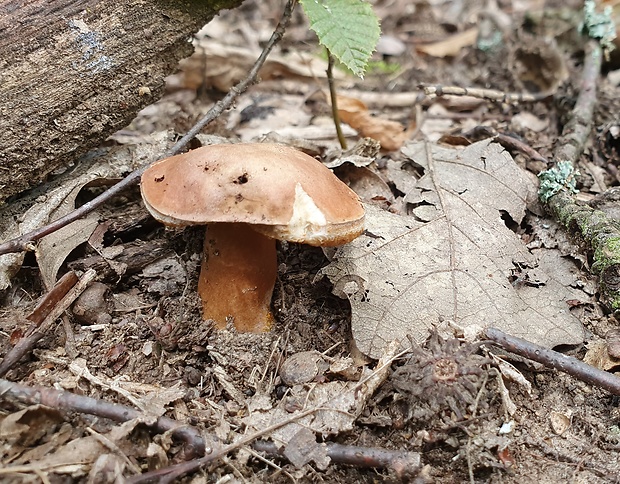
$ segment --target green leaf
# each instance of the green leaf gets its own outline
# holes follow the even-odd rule
[[[379,20],[374,13],[370,4],[362,0],[299,0],[310,21],[310,27],[317,35],[320,43],[328,49],[336,58],[356,75],[362,78],[372,53],[375,49],[380,33]]]

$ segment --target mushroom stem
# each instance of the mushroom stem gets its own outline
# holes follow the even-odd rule
[[[203,308],[203,319],[213,319],[217,328],[222,329],[226,327],[228,317],[233,319],[235,329],[239,332],[264,332],[271,328],[273,321],[270,305],[277,274],[276,241],[255,231],[246,224],[238,223],[214,223],[207,226],[201,271],[198,286],[198,292],[202,300]]]

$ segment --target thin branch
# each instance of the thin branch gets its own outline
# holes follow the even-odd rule
[[[161,433],[171,431],[173,436],[185,442],[185,458],[192,458],[198,455],[205,455],[205,441],[198,430],[166,417],[159,417],[152,425],[148,425],[148,416],[134,408],[118,404],[114,404],[101,400],[40,386],[27,386],[0,379],[0,398],[19,402],[28,405],[42,404],[51,408],[66,412],[79,412],[109,419],[118,422],[124,422],[138,418],[143,418],[146,425]]]
[[[620,378],[610,373],[600,370],[577,359],[538,345],[521,338],[515,337],[507,334],[495,328],[488,328],[485,333],[487,338],[498,344],[506,350],[516,354],[540,363],[548,367],[564,372],[589,384],[603,388],[616,395],[620,395]]]
[[[41,324],[31,327],[30,333],[20,339],[4,358],[0,364],[0,376],[4,376],[20,359],[34,347],[36,343],[40,340],[47,334],[54,323],[62,314],[88,286],[95,278],[96,274],[95,270],[88,270],[80,279],[49,312]]]
[[[514,137],[501,133],[497,133],[496,139],[504,148],[519,151],[530,158],[533,161],[542,161],[545,165],[549,165],[549,160],[544,157],[536,150],[524,142]]]
[[[351,465],[359,467],[382,468],[389,468],[395,471],[398,478],[405,478],[413,475],[420,470],[421,460],[419,453],[397,450],[391,450],[380,448],[343,445],[329,442],[325,444],[327,456],[335,463],[342,464]],[[274,456],[285,457],[284,447],[279,447],[275,443],[263,440],[258,440],[252,444],[252,449]]]
[[[602,64],[602,53],[600,45],[597,41],[592,40],[587,44],[579,93],[576,103],[572,111],[570,119],[563,128],[561,136],[556,143],[554,154],[555,161],[570,161],[573,165],[577,163],[591,132],[594,111],[597,101],[597,82]]]
[[[178,142],[163,155],[160,159],[178,154],[206,126],[218,117],[227,109],[231,107],[236,98],[246,90],[257,79],[258,73],[274,46],[281,40],[296,4],[298,0],[289,0],[286,4],[282,18],[266,45],[245,79],[233,86],[225,97],[214,105],[203,118],[198,121]],[[34,242],[79,219],[90,213],[124,190],[138,183],[143,172],[153,163],[149,163],[135,170],[135,171],[100,195],[70,213],[51,223],[0,245],[0,255],[28,250],[32,250]]]

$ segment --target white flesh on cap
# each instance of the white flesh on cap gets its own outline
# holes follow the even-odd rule
[[[322,211],[317,206],[311,197],[305,192],[300,183],[297,183],[295,189],[295,199],[293,207],[293,213],[288,223],[289,231],[289,235],[292,240],[304,240],[311,234],[316,237],[325,237],[327,232],[326,228],[327,224],[326,218]]]

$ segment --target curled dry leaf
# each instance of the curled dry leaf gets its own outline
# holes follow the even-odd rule
[[[70,212],[75,208],[75,200],[80,190],[89,185],[96,186],[108,185],[117,181],[126,173],[160,156],[173,142],[173,131],[158,131],[147,136],[143,135],[132,136],[128,129],[114,135],[117,142],[126,144],[106,151],[104,157],[97,150],[84,156],[84,166],[80,165],[74,170],[61,175],[54,181],[59,185],[37,198],[34,204],[20,216],[18,221],[11,221],[4,226],[0,226],[0,240],[7,241],[37,229]],[[45,284],[49,287],[53,286],[58,268],[73,249],[87,240],[96,228],[98,215],[94,212],[82,219],[78,220],[40,240],[37,246],[37,258]],[[0,255],[0,291],[9,287],[11,278],[20,270],[25,253],[14,253]],[[91,165],[88,160],[94,156],[98,161]]]
[[[217,89],[225,93],[235,84],[246,77],[247,73],[252,66],[260,50],[244,47],[237,47],[223,44],[206,37],[198,42],[196,53],[189,58],[181,61],[182,79],[176,81],[184,87],[195,90],[203,84]],[[292,79],[304,81],[312,81],[317,78],[322,78],[326,76],[327,62],[311,55],[296,51],[287,55],[271,55],[260,70],[259,75],[263,81],[274,79]],[[342,79],[344,75],[336,72],[336,77]]]
[[[605,371],[616,372],[620,367],[620,360],[612,355],[610,355],[609,348],[609,341],[601,340],[595,340],[587,343],[587,351],[584,357],[583,361],[588,364],[594,367]]]
[[[0,233],[0,240],[9,240],[29,232],[61,217],[75,208],[75,199],[80,190],[88,183],[94,179],[99,178],[98,174],[92,172],[76,178],[51,191],[24,213],[21,218],[22,222],[13,224]],[[60,230],[45,237],[40,241],[37,252],[37,259],[40,265],[44,281],[47,287],[51,288],[55,281],[56,272],[70,251],[81,243],[85,242],[96,228],[98,215],[92,212],[88,217],[74,222]],[[23,253],[0,255],[0,290],[6,289],[10,284],[10,279],[20,268],[24,257]]]
[[[412,216],[395,215],[370,206],[366,207],[366,233],[337,251],[331,264],[323,270],[334,284],[334,292],[347,295],[352,305],[352,332],[359,349],[375,359],[382,354],[387,341],[404,338],[410,333],[419,344],[426,339],[429,329],[443,320],[453,320],[470,337],[490,325],[548,347],[560,344],[577,344],[583,340],[583,329],[579,320],[571,314],[568,299],[589,299],[586,294],[576,288],[576,268],[556,251],[546,250],[528,251],[518,235],[508,228],[506,222],[520,224],[525,214],[526,203],[535,193],[535,186],[501,146],[486,140],[462,149],[451,149],[419,143],[409,144],[401,151],[425,172],[406,197],[412,208]]]
[[[43,281],[48,290],[52,288],[56,281],[57,272],[69,254],[78,246],[87,241],[96,228],[99,216],[97,212],[92,212],[85,217],[75,221],[44,237],[39,241],[35,253]],[[50,220],[59,219],[75,209],[75,200],[79,193],[90,179],[87,174],[86,177],[80,177],[75,187],[60,204],[57,208],[50,213]]]
[[[454,34],[443,40],[433,43],[416,45],[416,51],[435,57],[445,57],[458,55],[461,50],[474,44],[478,36],[478,28],[474,27],[465,31]]]
[[[339,95],[337,99],[338,105],[338,113],[342,121],[348,124],[357,131],[361,136],[372,138],[380,142],[382,149],[389,151],[398,150],[409,137],[411,133],[411,129],[406,129],[398,122],[371,115],[366,105],[360,100],[353,98]]]
[[[563,82],[569,77],[569,73],[564,56],[554,41],[526,35],[522,35],[513,54],[512,64],[516,79],[522,84],[523,88],[530,92],[541,92],[554,93]]]

